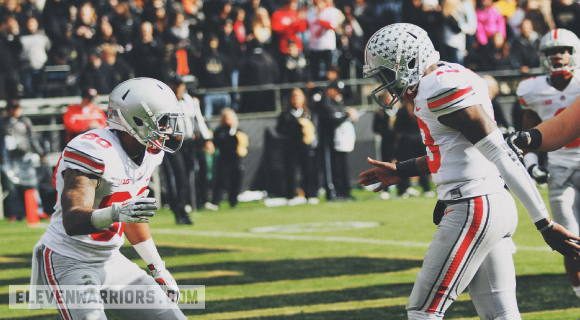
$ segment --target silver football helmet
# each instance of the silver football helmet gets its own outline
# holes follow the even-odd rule
[[[538,53],[543,66],[547,70],[551,73],[563,72],[567,72],[580,67],[580,39],[572,32],[568,30],[559,28],[550,31],[543,36],[540,42]],[[557,55],[547,56],[545,52],[546,50],[556,48],[561,48],[563,47],[568,47],[570,54],[561,55],[565,58],[569,57],[570,59],[568,64],[554,66],[550,60],[559,56]]]
[[[416,25],[405,23],[395,23],[378,30],[369,40],[365,49],[365,65],[363,71],[364,77],[376,76],[381,85],[371,93],[372,98],[380,105],[386,108],[390,108],[404,95],[411,97],[426,69],[437,62],[440,57],[439,52],[434,47],[426,31]],[[383,104],[376,95],[385,89],[393,98],[388,105]]]
[[[118,85],[109,96],[109,102],[107,122],[110,128],[127,132],[148,148],[149,152],[156,153],[162,150],[173,153],[180,148],[183,141],[183,132],[179,125],[182,121],[184,114],[179,105],[176,96],[168,86],[162,82],[154,79],[141,77],[128,80]]]

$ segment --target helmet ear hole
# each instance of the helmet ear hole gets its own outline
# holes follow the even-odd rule
[[[416,59],[414,58],[410,61],[409,61],[408,65],[408,69],[411,70],[415,68],[416,63]]]
[[[144,122],[143,124],[143,120],[137,117],[133,117],[133,119],[136,125],[140,127],[143,126]]]

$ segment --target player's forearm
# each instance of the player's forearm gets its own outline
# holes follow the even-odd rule
[[[522,164],[505,143],[502,135],[498,129],[476,143],[475,146],[485,157],[497,167],[507,186],[523,205],[535,224],[542,220],[549,219],[549,215],[534,182]]]
[[[101,231],[95,227],[92,222],[92,215],[94,210],[92,209],[77,208],[77,209],[68,210],[66,213],[63,210],[63,225],[68,236],[83,235],[91,234]]]
[[[133,245],[143,242],[151,238],[151,234],[150,232],[149,225],[144,223],[132,223],[130,224],[125,224],[124,231],[129,242]]]
[[[557,116],[543,122],[536,127],[541,133],[542,137],[542,143],[538,151],[553,151],[561,148],[580,137],[580,126],[577,124],[580,123],[580,109],[572,113],[571,106],[570,106]]]
[[[423,156],[416,159],[416,164],[418,172],[422,175],[429,174],[431,173],[428,164],[428,156]]]

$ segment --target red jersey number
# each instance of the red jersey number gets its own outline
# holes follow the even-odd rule
[[[441,165],[441,156],[440,151],[438,146],[434,144],[434,139],[433,139],[427,126],[420,118],[417,118],[418,125],[423,137],[423,141],[425,145],[428,149],[427,154],[428,165],[431,173],[437,173]]]
[[[98,241],[108,242],[116,235],[122,237],[123,235],[124,224],[119,222],[115,222],[108,230],[103,230],[96,233],[90,235],[93,240]],[[131,194],[126,191],[122,192],[118,192],[108,196],[104,197],[99,205],[98,209],[107,207],[116,202],[122,202],[131,198]]]

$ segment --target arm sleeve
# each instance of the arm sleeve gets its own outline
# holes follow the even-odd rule
[[[475,144],[475,147],[491,162],[497,167],[508,187],[524,206],[534,223],[545,218],[549,218],[549,214],[533,181],[524,167],[510,148],[506,144],[500,131],[497,129]]]

